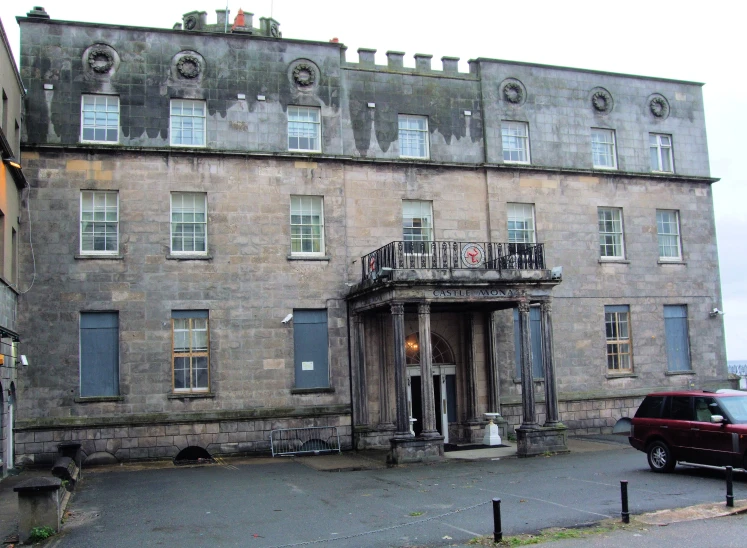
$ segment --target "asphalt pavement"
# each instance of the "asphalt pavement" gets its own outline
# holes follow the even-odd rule
[[[226,460],[209,466],[181,467],[158,465],[122,466],[86,470],[68,506],[63,530],[46,545],[56,547],[121,547],[144,546],[289,548],[299,546],[370,547],[465,546],[473,539],[493,534],[492,498],[500,498],[503,536],[534,533],[549,527],[576,527],[621,517],[620,480],[628,480],[630,513],[634,516],[667,509],[724,503],[725,485],[722,472],[680,467],[672,475],[651,473],[644,454],[626,445],[625,437],[593,440],[570,440],[571,454],[516,459],[511,450],[488,450],[468,459],[463,454],[439,464],[386,468],[379,454],[349,454],[293,458]],[[662,534],[674,544],[657,538],[661,546],[744,546],[745,519],[740,515],[712,519],[652,525],[585,540],[559,541],[551,546],[630,546],[643,541],[634,534],[653,539]],[[714,527],[721,531],[742,531],[739,544],[712,544],[716,538],[708,532]],[[747,478],[737,475],[734,484],[735,500],[747,499]],[[703,539],[690,545],[671,534],[691,529]]]

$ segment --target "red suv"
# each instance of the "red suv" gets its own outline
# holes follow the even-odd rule
[[[747,468],[747,392],[734,390],[719,390],[715,392],[701,391],[687,391],[654,393],[645,397],[631,422],[629,441],[633,447],[647,454],[649,465],[654,472],[671,472],[677,463]]]

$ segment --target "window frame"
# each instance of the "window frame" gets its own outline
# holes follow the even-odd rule
[[[607,260],[625,260],[625,231],[623,213],[623,209],[615,207],[597,207],[598,213],[597,217],[598,225],[598,237],[600,260],[604,261]],[[619,231],[603,231],[601,224],[605,222],[619,223]],[[604,212],[615,212],[619,215],[619,219],[602,219],[600,215]],[[620,254],[608,255],[604,249],[611,245],[614,249],[619,245]],[[608,243],[602,239],[608,236],[617,237],[619,242]]]
[[[210,393],[211,389],[210,366],[210,323],[208,310],[173,310],[171,320],[171,361],[172,383],[172,394],[187,394],[194,393],[201,394]],[[176,340],[175,320],[187,320],[187,330],[189,334],[189,350],[177,352],[175,345]],[[189,387],[181,388],[176,388],[176,358],[189,358]],[[205,320],[205,336],[206,346],[204,350],[194,350],[192,345],[194,329],[194,320]],[[206,357],[206,372],[207,378],[205,387],[194,387],[194,372],[197,368],[193,366],[193,359]]]
[[[208,254],[208,213],[207,192],[190,192],[174,191],[170,193],[170,254],[176,256],[204,256]],[[174,222],[174,195],[204,196],[204,222],[195,221],[187,222],[184,221]],[[176,225],[202,225],[204,230],[204,250],[195,250],[187,251],[174,249],[174,237],[175,233],[174,229]],[[193,231],[193,242],[197,241]],[[198,213],[196,209],[191,213],[195,214]],[[184,243],[184,237],[181,242]]]
[[[298,195],[291,195],[290,204],[290,252],[292,256],[304,257],[305,256],[311,257],[324,256],[325,252],[325,233],[324,210],[324,196]],[[318,227],[319,233],[319,251],[294,251],[294,241],[300,241],[302,249],[304,242],[308,240],[302,233],[300,238],[294,238],[294,227],[301,227],[301,229],[308,226],[311,227]],[[318,202],[319,208],[319,215],[320,221],[318,225],[300,223],[296,224],[293,222],[294,214],[294,201],[298,199],[302,208],[300,212],[295,214],[295,216],[305,217],[303,206],[303,200],[309,200],[313,202]],[[312,210],[309,216],[313,218],[315,212]],[[313,247],[314,239],[313,234],[310,239]]]
[[[679,210],[656,209],[657,242],[659,257],[659,261],[666,262],[681,262],[683,257],[682,252],[681,231]],[[671,250],[674,246],[671,244],[662,244],[662,238],[674,238],[676,242],[676,246],[677,256],[662,255],[663,246]],[[677,233],[666,233],[661,231],[664,223],[671,226],[673,225]],[[673,214],[674,218],[673,223],[670,221],[660,221],[660,214]]]
[[[120,110],[121,104],[119,95],[91,94],[81,94],[80,125],[80,143],[87,143],[114,144],[119,144],[120,132]],[[101,129],[96,124],[95,115],[93,126],[85,124],[85,112],[90,112],[85,109],[86,105],[86,98],[94,98],[94,114],[99,111],[96,109],[99,98],[106,101],[104,113],[109,113],[109,100],[116,99],[116,140],[111,140],[107,139],[101,140],[95,138],[96,129]],[[86,139],[84,136],[86,129],[93,129],[94,133],[94,139]],[[109,127],[107,123],[103,127],[105,134],[109,131]]]
[[[594,169],[617,170],[618,168],[616,145],[616,139],[615,130],[604,128],[591,128],[591,141],[592,163]],[[611,157],[612,165],[604,164],[598,164],[595,159],[602,156]],[[595,140],[595,136],[604,135],[610,137],[610,140],[599,141]],[[602,153],[597,149],[602,146],[606,148],[606,152]]]
[[[649,157],[652,161],[651,153],[656,149],[657,165],[655,166],[651,165],[650,168],[652,172],[659,173],[674,173],[673,148],[673,143],[671,134],[653,133],[649,133],[649,148],[650,152]],[[663,169],[663,154],[666,149],[670,169]],[[664,145],[662,142],[662,138],[666,138],[670,141],[668,145]],[[652,137],[656,139],[656,143],[651,142]]]
[[[288,151],[294,152],[317,153],[322,153],[321,112],[320,107],[311,106],[289,105],[287,108],[287,115]],[[316,142],[316,148],[293,148],[290,140],[294,138],[299,139],[300,146],[300,139],[313,139],[305,135],[292,136],[292,124],[303,124],[303,128],[310,125],[315,129],[315,135],[313,138]],[[292,111],[309,113],[314,112],[316,115],[316,121],[311,121],[304,119],[293,119],[291,113]]]
[[[501,132],[502,144],[503,162],[511,164],[531,164],[529,126],[528,122],[516,121],[510,121],[506,120],[501,122]],[[513,152],[524,153],[526,160],[516,160],[506,159],[507,151],[509,155]],[[523,143],[523,148],[507,148],[507,140],[516,139]],[[523,135],[511,134],[510,130],[514,128],[522,128],[524,132]]]
[[[413,159],[430,159],[429,126],[429,121],[427,116],[420,115],[398,114],[398,137],[399,157]],[[424,155],[412,155],[404,153],[403,139],[403,135],[413,137],[418,136],[418,144],[422,136],[422,143],[424,150]],[[424,129],[413,128],[409,127],[402,127],[403,122],[408,122],[411,120],[425,121],[425,125]],[[409,152],[411,148],[407,147]],[[406,138],[405,142],[409,141]]]
[[[630,309],[629,305],[605,305],[604,310],[606,362],[606,368],[607,374],[631,374],[633,371],[633,342]],[[621,359],[627,355],[627,367],[622,366]],[[621,336],[621,325],[625,326],[627,336]],[[628,351],[624,353],[619,347],[627,345]],[[610,334],[610,324],[614,325],[614,333]],[[617,347],[617,350],[611,351],[611,347]],[[612,365],[617,361],[618,367]],[[620,321],[624,316],[624,322]]]
[[[79,254],[89,256],[115,256],[119,254],[119,245],[120,241],[119,236],[119,194],[117,190],[92,190],[84,189],[80,191],[79,204]],[[84,241],[84,222],[91,223],[110,224],[109,220],[97,221],[93,219],[89,220],[84,220],[84,194],[88,193],[92,194],[92,202],[93,208],[90,212],[95,216],[96,211],[95,202],[95,196],[100,194],[107,196],[112,195],[116,196],[116,221],[114,221],[116,228],[115,236],[116,238],[115,250],[108,250],[84,249],[83,243]],[[106,214],[108,206],[105,199],[104,210],[104,214]],[[95,248],[95,236],[92,240]],[[95,235],[95,231],[91,234]]]
[[[537,240],[536,235],[536,227],[535,204],[514,202],[509,202],[507,205],[507,223],[508,243],[513,243],[536,244]],[[526,213],[526,209],[530,208],[530,217],[524,216],[520,217],[516,216],[512,216],[512,210],[516,208],[521,205],[522,213]],[[511,237],[512,232],[526,234],[531,234],[530,240],[523,239],[519,240]],[[511,222],[531,223],[531,228],[511,228]]]
[[[206,136],[207,114],[206,101],[202,100],[185,99],[177,98],[171,98],[169,108],[169,126],[170,146],[175,147],[206,148]],[[175,143],[175,136],[176,132],[174,126],[174,122],[178,120],[182,122],[187,119],[193,120],[197,119],[202,120],[201,144],[189,143]],[[196,103],[202,105],[202,115],[198,116],[193,114],[173,114],[175,103],[181,103],[181,107],[182,111],[186,103],[194,106]],[[195,135],[194,126],[191,131],[193,139]],[[183,133],[185,130],[181,128],[178,130]]]
[[[402,200],[402,238],[406,254],[411,255],[420,255],[427,252],[426,248],[426,243],[435,241],[433,221],[433,205],[432,201],[424,200]],[[418,212],[421,216],[406,215],[406,205],[412,205],[416,203],[421,210]],[[415,226],[411,223],[409,227],[404,224],[407,219],[413,220],[418,219],[422,222],[424,218],[430,222],[430,226]],[[420,236],[425,235],[421,232],[426,229],[429,233],[427,238],[411,238],[416,234],[413,232],[408,235],[407,230],[420,230]],[[428,216],[422,216],[422,206],[427,206],[428,210]],[[414,242],[423,242],[423,245],[415,245]],[[420,246],[421,250],[415,250],[413,249]]]

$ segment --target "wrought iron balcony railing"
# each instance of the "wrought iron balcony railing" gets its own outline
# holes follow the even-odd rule
[[[362,279],[374,279],[389,270],[408,269],[447,269],[522,270],[545,270],[544,244],[514,243],[492,243],[433,241],[394,241],[362,257]]]

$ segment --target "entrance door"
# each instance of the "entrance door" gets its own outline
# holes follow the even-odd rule
[[[433,383],[436,425],[436,429],[444,438],[444,443],[449,442],[448,422],[456,422],[456,396],[455,365],[433,365]],[[421,388],[421,376],[419,367],[408,367],[408,409],[410,418],[416,419],[412,426],[416,436],[421,434],[423,429],[422,395]]]

